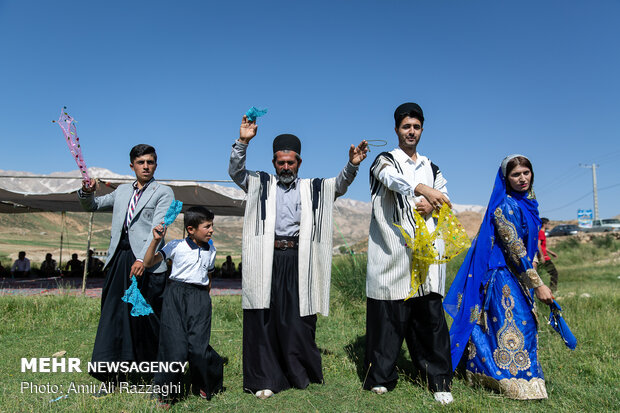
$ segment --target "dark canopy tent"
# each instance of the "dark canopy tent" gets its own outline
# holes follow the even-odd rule
[[[59,212],[63,212],[63,227],[64,225],[64,212],[84,212],[78,200],[77,192],[81,185],[81,179],[72,177],[62,177],[23,175],[1,175],[0,180],[0,213]],[[172,188],[176,199],[183,202],[183,211],[192,206],[205,206],[214,212],[218,216],[243,216],[245,204],[241,191],[234,189],[208,183],[204,181],[183,181],[161,180],[157,181]],[[131,181],[135,179],[124,178],[104,178],[99,180],[99,184],[96,194],[98,196],[110,193],[122,183]],[[86,252],[88,252],[92,235],[93,214],[91,212]],[[28,185],[27,180],[38,179],[36,183],[41,185]],[[62,257],[62,230],[61,232],[60,248]],[[85,286],[86,268],[84,274],[83,291]]]
[[[77,189],[62,193],[25,193],[13,192],[2,188],[2,184],[0,182],[0,213],[45,212],[84,212],[78,200]],[[199,183],[158,181],[172,187],[176,199],[183,202],[183,210],[190,207],[199,205],[207,207],[218,216],[243,216],[245,204],[244,200],[234,198],[218,192],[214,189]],[[112,192],[120,183],[102,181],[97,191],[98,196]]]

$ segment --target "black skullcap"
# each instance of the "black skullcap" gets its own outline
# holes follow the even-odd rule
[[[294,135],[290,134],[281,134],[276,137],[273,142],[273,152],[274,154],[279,151],[291,150],[300,155],[301,149],[301,143],[298,137]]]
[[[397,128],[403,119],[407,116],[417,118],[423,123],[424,119],[422,108],[416,103],[409,102],[400,105],[396,109],[394,113],[394,117]]]

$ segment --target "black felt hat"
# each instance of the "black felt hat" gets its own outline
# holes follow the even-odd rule
[[[279,151],[291,150],[300,155],[301,149],[301,143],[298,137],[294,135],[290,134],[281,134],[276,137],[273,142],[273,152],[274,154]]]
[[[404,103],[397,107],[394,113],[394,117],[397,127],[403,119],[408,116],[418,118],[423,124],[424,118],[422,109],[417,103],[407,102],[409,103]]]

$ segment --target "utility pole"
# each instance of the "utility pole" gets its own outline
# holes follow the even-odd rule
[[[593,191],[594,213],[594,220],[599,220],[598,203],[597,189],[596,168],[598,165],[594,164],[588,165],[580,164],[580,166],[586,168],[590,168],[592,169]]]

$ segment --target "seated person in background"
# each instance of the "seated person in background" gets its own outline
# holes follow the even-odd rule
[[[55,276],[57,273],[57,265],[56,261],[52,259],[52,255],[51,253],[47,253],[44,261],[41,263],[40,270],[41,275],[44,276],[48,277]]]
[[[68,272],[65,275],[72,277],[82,277],[83,273],[82,261],[78,260],[78,254],[74,253],[71,257],[71,260],[67,262],[64,270]]]
[[[3,267],[1,261],[0,264],[0,277],[4,277],[3,278],[7,276],[7,272],[5,268]]]
[[[13,277],[24,277],[30,275],[30,260],[26,258],[26,252],[21,250],[18,254],[18,259],[14,263],[11,269],[11,273]]]
[[[221,274],[222,278],[233,278],[235,274],[235,265],[230,255],[226,256],[226,261],[222,264],[221,269]]]
[[[241,278],[242,276],[242,262],[240,261],[237,267],[236,276],[237,278]]]
[[[94,251],[89,249],[88,256],[88,265],[87,269],[89,277],[102,277],[103,275],[102,269],[104,265],[102,261],[97,258],[93,256]]]

